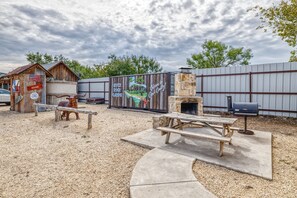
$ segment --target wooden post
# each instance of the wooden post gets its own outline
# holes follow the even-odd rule
[[[61,115],[60,116],[60,111],[56,109],[55,112],[55,120],[57,123],[60,119]]]
[[[92,114],[88,114],[88,129],[91,129],[92,127]]]
[[[167,132],[165,140],[165,144],[168,144],[169,143],[170,135],[172,133],[168,132]]]
[[[220,141],[220,147],[219,156],[222,157],[223,155],[224,142],[222,141]]]
[[[35,109],[35,116],[38,116],[38,106],[36,104]]]
[[[169,142],[170,136],[170,132],[167,132],[165,140],[165,144],[168,144]],[[173,127],[174,119],[172,118],[170,118],[169,125],[170,129],[171,128]]]

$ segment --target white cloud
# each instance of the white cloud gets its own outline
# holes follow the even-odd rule
[[[193,53],[197,53],[205,39],[218,40],[237,47],[244,47],[252,49],[254,56],[252,60],[253,64],[268,62],[286,62],[289,57],[289,49],[284,42],[277,37],[256,29],[259,23],[252,13],[245,10],[257,4],[252,1],[225,1],[213,0],[209,1],[199,0],[146,0],[142,1],[126,0],[105,0],[99,1],[87,0],[83,1],[77,0],[53,0],[49,1],[29,0],[1,0],[0,5],[0,71],[9,71],[12,67],[26,64],[25,55],[28,51],[56,54],[62,54],[69,58],[76,59],[85,64],[93,64],[105,61],[110,53],[123,54],[142,54],[154,57],[163,65],[166,70],[173,70],[178,67],[186,64],[186,59]],[[265,6],[271,5],[276,1],[261,0],[256,3]]]

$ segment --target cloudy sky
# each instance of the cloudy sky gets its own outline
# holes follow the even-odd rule
[[[75,59],[84,64],[91,65],[107,61],[107,56],[112,53],[117,55],[142,54],[156,58],[166,70],[174,70],[179,67],[186,65],[186,58],[201,50],[200,46],[206,40],[217,40],[236,47],[243,47],[252,49],[254,56],[251,62],[255,64],[278,62],[286,62],[289,58],[290,48],[276,36],[255,29],[260,23],[253,13],[245,11],[252,6],[259,5],[268,6],[277,1],[261,0],[257,1],[247,0],[146,0],[139,1],[131,0],[52,0],[48,1],[40,0],[0,0],[0,71],[7,72],[13,68],[27,63],[25,54],[29,52],[38,52],[53,54],[62,54],[71,59]]]

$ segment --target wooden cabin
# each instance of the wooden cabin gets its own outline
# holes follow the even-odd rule
[[[79,76],[70,69],[64,62],[60,61],[59,62],[55,62],[43,65],[44,68],[53,75],[53,78],[49,79],[47,82],[47,94],[46,98],[47,104],[57,105],[60,101],[64,101],[67,97],[57,98],[63,95],[76,95],[77,93],[77,81],[79,80]]]
[[[23,113],[34,112],[33,105],[34,101],[29,97],[33,92],[37,92],[39,96],[36,102],[46,103],[46,77],[53,77],[51,73],[47,71],[44,67],[37,63],[35,64],[29,64],[15,69],[7,74],[6,76],[9,77],[10,82],[11,102],[11,110],[16,111]]]
[[[67,81],[76,82],[80,79],[78,75],[71,70],[63,61],[58,61],[60,62],[55,62],[47,64],[42,65],[45,69],[53,75],[53,79],[56,81]]]

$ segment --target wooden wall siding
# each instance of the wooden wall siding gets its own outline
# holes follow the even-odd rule
[[[170,94],[170,85],[171,73],[160,73],[156,74],[134,75],[128,76],[110,77],[110,87],[109,91],[110,95],[110,99],[109,103],[110,107],[124,108],[141,109],[162,112],[168,112],[168,97]],[[131,86],[129,86],[129,82],[131,82]]]
[[[59,64],[50,69],[49,68],[49,72],[53,75],[55,80],[59,80],[72,81],[77,82],[79,80],[77,76],[66,66],[62,63]]]
[[[198,69],[193,71],[197,76],[197,95],[202,96],[205,108],[205,110],[214,111],[226,111],[227,102],[226,99],[227,94],[232,96],[234,102],[256,102],[260,104],[260,109],[265,109],[259,113],[265,115],[293,117],[297,117],[297,85],[296,81],[297,77],[297,62],[289,62],[285,63],[280,63],[266,64],[224,68],[204,69]],[[200,85],[203,80],[203,86]]]
[[[20,88],[19,92],[14,92],[13,93],[11,89],[11,106],[12,110],[19,112],[24,113],[34,112],[33,105],[34,101],[30,98],[30,94],[34,91],[28,91],[27,88],[28,86],[35,85],[35,83],[29,81],[29,72],[28,74],[24,74],[16,75],[11,78],[11,82],[14,80],[19,80],[20,82]],[[41,89],[36,91],[39,95],[37,102],[41,103],[45,103],[45,89]],[[45,88],[46,84],[45,85],[46,80],[44,72],[39,70],[39,75],[41,75],[41,81],[44,88]],[[17,104],[15,104],[15,99],[19,96],[23,96],[23,99]]]

